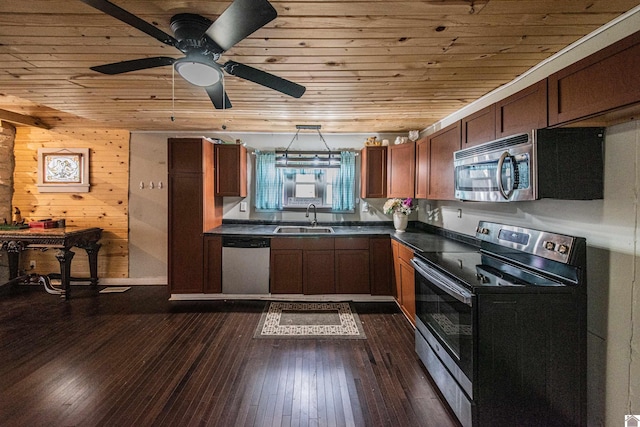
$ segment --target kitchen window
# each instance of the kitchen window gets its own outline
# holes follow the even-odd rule
[[[260,152],[256,153],[256,191],[255,206],[257,210],[269,211],[278,210],[298,210],[305,209],[311,203],[315,204],[319,211],[336,212],[353,212],[355,208],[355,154],[347,151],[338,153],[329,152],[309,153],[285,152],[287,153]]]

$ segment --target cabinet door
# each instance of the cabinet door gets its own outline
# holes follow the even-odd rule
[[[195,173],[169,174],[168,191],[169,200],[168,207],[168,275],[170,293],[203,293],[203,248],[202,225],[202,174]]]
[[[361,150],[361,198],[383,198],[387,197],[387,147],[382,146],[380,147],[375,146],[373,147],[366,147]]]
[[[243,145],[219,144],[215,146],[215,159],[216,167],[215,180],[216,196],[226,196],[247,197],[246,167],[246,149]]]
[[[274,294],[301,294],[303,291],[303,253],[301,249],[272,249],[270,255],[270,292]]]
[[[416,310],[415,305],[415,275],[414,268],[404,260],[400,259],[399,262],[401,286],[402,298],[401,307],[411,322],[411,323],[415,325],[415,314]]]
[[[553,74],[548,77],[549,93],[549,125],[551,126],[597,115],[625,106],[640,102],[640,31],[631,35]]]
[[[496,136],[495,109],[495,104],[492,104],[463,119],[461,124],[462,128],[462,148],[465,148],[477,145],[494,140]]]
[[[192,173],[202,173],[202,140],[198,138],[170,138],[168,141],[168,171],[170,174],[183,172]]]
[[[204,236],[204,276],[203,293],[222,293],[222,288],[221,265],[222,259],[222,236]]]
[[[362,249],[354,250],[342,250],[336,249],[335,254],[335,280],[336,293],[343,294],[371,294],[369,275],[369,252],[368,248],[366,250]]]
[[[332,249],[328,250],[305,250],[303,254],[303,293],[307,295],[314,294],[333,294],[336,292],[335,283],[335,251]]]
[[[369,239],[370,278],[370,287],[372,295],[394,295],[393,284],[393,260],[391,240],[388,236],[383,237],[373,237]]]
[[[393,145],[389,146],[387,151],[388,155],[387,162],[388,167],[387,176],[387,196],[401,198],[414,197],[415,177],[415,143],[409,142],[405,144]]]
[[[547,128],[547,80],[545,79],[496,103],[496,137],[500,138],[524,132],[528,133],[535,129]]]
[[[429,138],[429,163],[428,198],[435,200],[454,200],[454,176],[453,153],[461,148],[461,123],[457,122],[433,134]]]
[[[400,274],[399,259],[399,248],[400,244],[395,240],[391,240],[392,253],[393,263],[393,276],[394,284],[393,288],[395,297],[400,306],[402,303],[401,280]]]
[[[416,141],[416,171],[415,194],[415,198],[424,199],[428,198],[428,183],[429,161],[429,138],[424,138]]]

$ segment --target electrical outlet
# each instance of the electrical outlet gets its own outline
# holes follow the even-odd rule
[[[458,209],[457,212],[457,217],[460,218],[462,217],[462,209]]]
[[[34,260],[30,260],[30,261],[29,265],[31,270],[34,270],[36,267],[36,261]]]

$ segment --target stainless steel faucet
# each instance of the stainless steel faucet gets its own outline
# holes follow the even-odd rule
[[[315,204],[310,203],[307,207],[305,217],[308,218],[309,218],[309,210],[312,206],[313,208],[313,220],[311,220],[311,225],[314,227],[318,224],[317,217],[316,207]]]

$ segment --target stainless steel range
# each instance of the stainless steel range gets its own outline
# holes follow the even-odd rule
[[[416,351],[452,409],[464,426],[578,426],[586,424],[586,242],[583,238],[482,221],[476,229],[476,237],[480,242],[480,250],[472,252],[455,252],[417,253],[412,261],[416,272]]]

